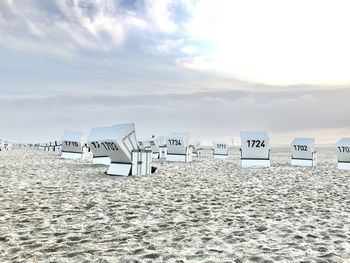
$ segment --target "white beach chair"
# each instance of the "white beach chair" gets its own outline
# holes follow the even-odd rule
[[[143,150],[147,150],[145,149],[149,150],[151,149],[149,143],[149,141],[147,140],[139,140],[138,143],[139,148]]]
[[[171,133],[166,139],[167,153],[166,160],[172,162],[192,162],[193,158],[193,148],[194,147],[189,144],[189,140],[190,136],[189,133]]]
[[[152,164],[152,152],[149,150],[142,150],[138,148],[134,124],[119,124],[109,127],[99,128],[100,132],[94,132],[92,137],[90,137],[89,142],[92,151],[95,153],[98,148],[98,156],[108,156],[111,161],[107,171],[107,175],[119,175],[123,176],[134,175],[147,175],[152,173],[151,162]]]
[[[241,167],[246,168],[259,168],[270,167],[270,144],[268,134],[265,132],[241,132],[240,134],[241,142],[241,146],[240,151],[241,157],[240,159],[241,163]]]
[[[342,138],[337,142],[336,146],[338,162],[337,164],[337,168],[343,170],[350,170],[350,138]]]
[[[12,143],[5,141],[4,145],[4,149],[7,150],[12,150]]]
[[[45,143],[41,144],[41,146],[44,152],[47,152],[49,148],[49,144],[48,143]]]
[[[82,132],[65,130],[62,139],[62,147],[61,158],[66,159],[82,159],[83,157],[83,151],[82,138],[83,134]]]
[[[48,151],[50,152],[54,152],[55,150],[55,142],[50,141],[48,147]]]
[[[38,150],[45,151],[46,144],[42,143],[41,143],[37,144],[37,146]]]
[[[294,166],[306,166],[311,167],[316,166],[317,163],[315,147],[315,139],[313,138],[296,138],[292,141],[291,146],[291,165]]]
[[[61,155],[62,149],[62,142],[56,140],[55,143],[54,147],[54,151],[57,155]]]
[[[160,145],[159,148],[159,159],[164,160],[166,160],[167,154],[167,146],[165,145]]]
[[[164,135],[163,135],[156,137],[154,136],[148,140],[149,145],[152,151],[152,158],[156,159],[163,158],[164,158],[164,154],[166,154],[166,149],[164,149],[165,145],[165,140]],[[160,156],[160,147],[162,147],[162,156]]]
[[[93,154],[91,149],[88,143],[86,143],[88,142],[84,143],[82,148],[83,154],[83,159],[87,158],[88,159],[93,159]]]
[[[229,146],[227,142],[223,141],[213,141],[213,150],[212,148],[213,154],[213,158],[216,159],[224,160],[228,158],[228,154]]]
[[[201,141],[197,140],[193,140],[191,143],[191,145],[193,149],[193,157],[198,158],[203,157],[203,152],[201,146]]]

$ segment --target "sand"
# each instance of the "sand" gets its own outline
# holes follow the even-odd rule
[[[208,156],[189,164],[162,163],[154,162],[158,169],[152,176],[138,177],[111,177],[104,174],[106,167],[92,165],[86,160],[76,161],[62,160],[53,154],[36,150],[17,150],[0,152],[0,262],[350,262],[350,172],[335,170],[336,160],[334,152],[329,149],[319,149],[319,165],[315,168],[298,168],[289,166],[289,149],[278,148],[272,151],[272,167],[268,169],[240,169],[237,148],[227,161],[212,160]]]

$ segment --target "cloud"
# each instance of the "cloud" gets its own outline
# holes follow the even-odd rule
[[[333,86],[279,86],[239,80],[235,77],[246,79],[254,78],[260,81],[292,82],[296,79],[327,81],[348,78],[350,37],[344,31],[350,23],[345,1],[336,0],[336,5],[329,7],[329,0],[304,2],[299,0],[282,2],[273,0],[261,1],[192,0],[55,0],[49,1],[27,0],[0,0],[0,48],[1,96],[0,100],[1,136],[26,141],[46,140],[59,138],[64,128],[80,129],[87,132],[91,127],[134,121],[141,136],[178,130],[189,131],[200,138],[230,137],[242,130],[264,130],[283,133],[316,129],[345,128],[350,127],[347,114],[350,109],[348,105],[349,89],[340,89]],[[299,11],[301,5],[306,8]]]
[[[339,129],[350,128],[350,122],[348,116],[350,109],[347,99],[350,95],[350,89],[320,90],[301,90],[255,92],[247,91],[201,92],[189,94],[139,95],[129,96],[55,96],[43,98],[0,99],[0,108],[2,123],[0,133],[5,137],[17,140],[32,141],[48,140],[59,138],[64,129],[68,128],[84,131],[88,133],[91,127],[108,125],[127,122],[136,122],[138,137],[146,137],[155,133],[167,134],[174,131],[187,131],[192,133],[192,137],[201,139],[210,143],[211,139],[237,137],[240,130],[266,130],[271,133],[290,134],[302,136],[309,130]],[[314,136],[319,136],[315,131]]]
[[[257,0],[216,0],[67,0],[37,1],[5,0],[0,2],[0,44],[3,48],[20,50],[25,53],[31,52],[70,58],[84,57],[93,61],[95,53],[107,56],[123,53],[136,53],[142,57],[153,56],[172,64],[192,70],[197,70],[202,73],[213,72],[221,74],[227,78],[236,78],[250,81],[281,85],[305,83],[318,83],[341,84],[350,82],[347,71],[350,60],[349,48],[350,44],[349,30],[350,18],[346,13],[350,6],[348,0],[311,0],[307,2],[299,0],[290,0],[286,1],[272,0],[261,1]]]
[[[247,80],[282,85],[306,83],[330,83],[335,84],[350,82],[347,71],[350,60],[350,53],[348,47],[350,43],[349,31],[350,19],[346,12],[350,7],[349,1],[343,0],[332,1],[328,0],[312,0],[308,1],[294,0],[285,1],[273,0],[262,1],[256,0],[234,0],[230,1],[220,0],[216,1],[202,0],[195,5],[191,18],[185,25],[188,36],[205,46],[196,56],[183,57],[178,60],[180,65],[193,69],[215,71],[229,76]]]
[[[77,48],[92,49],[108,49],[114,46],[119,46],[123,43],[125,36],[123,25],[113,14],[115,11],[111,1],[104,1],[104,4],[100,6],[98,2],[80,1],[51,1],[42,5],[37,1],[11,1],[2,3],[1,14],[6,13],[7,19],[0,24],[5,38],[2,39],[2,45],[23,50],[31,49],[35,51],[41,50],[58,52],[63,53],[69,53],[73,51]],[[21,34],[21,39],[20,43],[16,43],[19,37]]]
[[[178,24],[182,22],[174,19],[179,17],[173,13],[178,11],[182,1],[168,0],[137,1],[111,0],[64,0],[42,1],[30,0],[26,1],[10,0],[0,2],[0,28],[2,35],[0,44],[8,48],[15,48],[23,50],[46,51],[55,51],[59,54],[72,53],[78,49],[109,51],[115,48],[120,48],[125,45],[128,37],[145,34],[144,40],[148,37],[154,37],[159,41],[163,41],[167,33],[173,33],[178,30]]]

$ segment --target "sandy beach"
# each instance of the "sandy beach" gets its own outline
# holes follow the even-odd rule
[[[53,154],[36,150],[17,150],[0,152],[0,262],[293,262],[350,262],[350,172],[336,170],[336,157],[333,149],[323,148],[318,150],[319,155],[318,166],[314,168],[302,168],[290,167],[289,148],[274,148],[272,152],[272,167],[268,169],[243,169],[239,168],[238,149],[231,150],[229,159],[224,161],[212,160],[208,155],[189,164],[153,162],[158,169],[154,175],[142,177],[113,177],[105,175],[106,166],[92,166],[88,160],[75,161],[63,160]]]

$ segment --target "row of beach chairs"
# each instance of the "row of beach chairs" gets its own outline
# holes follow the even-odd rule
[[[0,139],[0,151],[12,150],[14,146],[11,142],[8,141],[1,138]]]
[[[190,137],[189,133],[172,133],[167,136],[153,137],[147,140],[137,140],[134,123],[114,125],[109,127],[97,127],[92,129],[86,142],[83,142],[83,133],[79,132],[66,130],[63,135],[61,143],[57,141],[47,144],[40,144],[38,148],[48,151],[56,152],[64,159],[79,159],[91,156],[93,164],[108,165],[107,174],[112,175],[120,175],[124,176],[133,175],[147,175],[153,173],[156,168],[152,168],[152,162],[155,158],[170,162],[191,162],[196,158],[202,157],[204,151],[199,140],[190,142]],[[240,150],[240,163],[242,168],[259,168],[270,167],[270,141],[267,132],[240,132],[241,143]],[[315,140],[312,138],[295,138],[291,144],[291,165],[296,166],[305,166],[312,167],[317,165],[317,154],[315,148]],[[350,139],[344,138],[339,141],[336,146],[338,159],[338,168],[343,169],[350,170]],[[212,155],[214,159],[227,159],[230,145],[224,141],[213,141]]]

